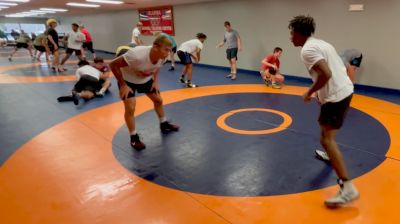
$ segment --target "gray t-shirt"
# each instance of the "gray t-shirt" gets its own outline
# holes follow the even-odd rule
[[[358,58],[360,57],[362,53],[359,50],[355,49],[348,49],[346,50],[340,54],[340,56],[343,62],[346,66],[350,65],[350,62],[356,58]]]
[[[229,49],[234,48],[238,48],[238,42],[237,37],[238,39],[239,35],[237,31],[232,29],[231,32],[225,32],[224,38],[224,42],[227,44],[227,48]]]

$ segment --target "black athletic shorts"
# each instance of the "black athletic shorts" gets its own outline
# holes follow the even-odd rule
[[[75,83],[74,89],[76,92],[89,91],[90,91],[93,93],[100,90],[102,87],[102,82],[91,76],[87,75],[83,75],[76,84]],[[103,82],[104,84],[104,81]]]
[[[40,46],[34,45],[34,48],[39,51],[42,52],[46,52],[46,50],[44,46]]]
[[[342,126],[348,111],[352,98],[353,94],[349,95],[349,96],[338,102],[328,102],[322,105],[318,121],[321,126],[329,126],[333,128],[334,129],[340,129]]]
[[[85,50],[86,49],[92,53],[94,53],[93,44],[93,42],[85,42],[85,44],[84,42],[82,46]]]
[[[28,48],[29,45],[26,43],[18,43],[17,41],[16,46],[16,48],[19,48],[17,49],[22,48]]]
[[[234,58],[237,60],[238,59],[237,55],[238,51],[238,48],[231,48],[226,50],[227,59],[230,60]]]
[[[177,54],[182,64],[186,65],[188,64],[192,64],[191,54],[187,53],[188,52],[178,51]]]
[[[78,50],[70,48],[67,48],[66,52],[67,54],[71,54],[72,55],[75,51],[75,55],[77,56],[80,56],[81,54],[81,50],[80,49]]]
[[[131,83],[127,81],[125,81],[128,86],[132,89],[133,93],[129,93],[128,97],[126,98],[130,98],[135,97],[135,94],[136,92],[141,93],[154,93],[157,91],[153,89],[153,90],[151,89],[154,81],[152,79],[147,82],[143,84],[137,84]],[[120,86],[119,87],[120,89]]]
[[[277,72],[274,68],[270,67],[269,69],[269,73],[272,75],[276,75],[276,71]]]

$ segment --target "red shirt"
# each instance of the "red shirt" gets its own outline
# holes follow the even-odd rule
[[[268,63],[276,65],[279,70],[280,66],[280,63],[279,58],[274,55],[275,54],[272,54],[268,55],[263,59],[266,60]],[[270,66],[268,66],[262,63],[261,68],[261,70],[265,70],[269,69]]]
[[[84,28],[79,31],[84,34],[86,39],[86,42],[92,42],[92,40],[91,36],[89,32],[86,28]]]

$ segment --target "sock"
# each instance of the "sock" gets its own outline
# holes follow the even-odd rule
[[[99,92],[100,94],[104,94],[106,90],[107,89],[102,88]]]
[[[165,117],[160,117],[162,118],[158,118],[160,119],[160,123],[163,123],[167,121],[167,118]]]
[[[185,74],[183,74],[182,73],[181,78],[185,78]]]
[[[137,135],[137,134],[136,130],[134,130],[130,133],[131,137],[133,135]]]

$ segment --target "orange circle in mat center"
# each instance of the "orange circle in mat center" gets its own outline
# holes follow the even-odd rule
[[[292,118],[288,115],[287,114],[280,111],[270,109],[262,108],[248,108],[244,109],[239,109],[230,111],[222,115],[218,118],[216,122],[219,127],[224,130],[232,133],[248,135],[256,135],[269,134],[281,131],[285,129],[290,126],[292,122]],[[237,113],[244,112],[252,112],[254,111],[259,111],[277,114],[283,118],[283,122],[278,126],[274,128],[270,129],[260,130],[242,130],[230,127],[230,126],[226,124],[225,120],[229,117]]]

